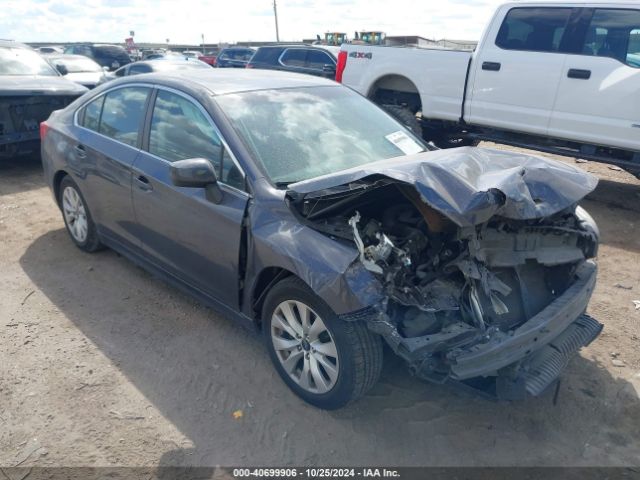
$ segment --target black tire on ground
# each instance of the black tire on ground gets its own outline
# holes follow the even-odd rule
[[[337,409],[361,397],[378,381],[383,361],[383,351],[381,337],[371,332],[362,322],[349,322],[340,320],[327,304],[321,299],[301,280],[296,277],[288,277],[274,286],[265,299],[262,311],[262,327],[268,351],[277,372],[290,389],[305,401],[319,408],[330,410]],[[338,356],[338,374],[333,387],[325,393],[312,392],[304,388],[287,373],[276,352],[272,337],[272,323],[273,315],[280,304],[287,301],[299,301],[312,309],[321,319],[335,344]],[[302,369],[302,362],[298,368]],[[305,361],[301,357],[300,362]]]
[[[480,142],[479,140],[471,138],[466,138],[462,137],[458,138],[452,137],[446,135],[442,135],[434,138],[430,139],[438,148],[443,149],[453,148],[467,146],[477,146]]]
[[[82,250],[90,253],[95,252],[104,248],[98,237],[97,231],[87,204],[79,188],[70,176],[66,175],[60,182],[58,203],[60,207],[67,232],[69,236],[76,246]],[[83,205],[86,216],[87,228],[86,238],[82,241],[79,241],[75,238],[64,212],[63,199],[64,193],[66,189],[74,189]]]
[[[406,127],[415,134],[418,138],[422,138],[422,127],[420,123],[413,112],[406,107],[394,105],[382,105],[382,108]]]

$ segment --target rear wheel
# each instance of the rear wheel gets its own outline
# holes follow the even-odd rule
[[[291,390],[308,403],[323,409],[337,409],[362,396],[377,382],[382,366],[383,351],[380,337],[372,333],[362,323],[341,321],[327,305],[300,280],[290,276],[276,285],[268,294],[263,309],[263,328],[268,351],[278,373]]]
[[[81,249],[87,252],[95,252],[103,247],[98,238],[96,229],[87,205],[77,185],[70,176],[65,176],[60,183],[59,194],[59,203],[67,231],[73,242]]]
[[[476,146],[481,142],[478,140],[473,138],[469,138],[464,131],[457,132],[450,132],[442,131],[435,135],[430,139],[438,148],[444,149],[468,146]]]
[[[382,108],[420,138],[422,138],[422,128],[420,123],[413,112],[407,108],[402,106],[394,105],[382,105]]]

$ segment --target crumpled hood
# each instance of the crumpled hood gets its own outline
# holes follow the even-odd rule
[[[330,193],[332,188],[345,185],[372,177],[393,179],[414,186],[424,202],[462,227],[475,225],[485,222],[495,215],[513,219],[534,219],[550,216],[576,203],[596,187],[598,180],[592,175],[567,164],[539,157],[508,151],[471,147],[464,147],[454,149],[440,150],[384,160],[289,185],[289,191],[299,194],[311,194],[315,197]]]
[[[79,96],[88,91],[85,87],[59,76],[21,76],[0,75],[0,95],[35,95],[39,94],[50,95],[75,95]]]

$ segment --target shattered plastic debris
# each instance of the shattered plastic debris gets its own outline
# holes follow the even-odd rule
[[[243,411],[241,410],[237,410],[232,413],[234,419],[238,420],[243,418]]]
[[[640,300],[634,300],[632,301],[635,307],[635,310],[640,310]]]

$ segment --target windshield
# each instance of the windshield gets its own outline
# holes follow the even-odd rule
[[[284,185],[358,166],[379,160],[421,152],[425,150],[424,144],[390,116],[368,100],[346,87],[323,87],[268,90],[219,96],[215,99],[273,183]]]
[[[20,48],[0,47],[0,75],[13,75],[17,76],[24,75],[54,76],[58,76],[57,71],[36,52],[25,48]]]
[[[83,57],[81,58],[57,58],[52,62],[58,65],[64,65],[69,73],[92,72],[102,72],[102,67],[95,62],[88,58]]]

